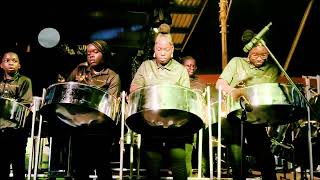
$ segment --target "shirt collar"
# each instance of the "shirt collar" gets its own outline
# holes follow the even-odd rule
[[[16,72],[12,77],[7,79],[4,73],[3,77],[4,81],[13,81],[19,78],[20,76],[19,72]]]
[[[109,68],[104,68],[106,69],[99,71],[101,72],[95,73],[94,70],[89,66],[87,66],[86,71],[86,72],[91,74],[92,76],[101,75],[105,75],[109,74]]]
[[[157,66],[158,69],[163,69],[161,70],[165,69],[170,71],[173,70],[173,64],[172,59],[169,60],[167,64],[163,66],[163,65],[158,64],[155,59],[153,60]]]
[[[246,58],[245,60],[249,65],[250,68],[253,69],[264,71],[266,70],[267,65],[265,64],[267,64],[266,60],[263,66],[259,67],[259,68],[250,63],[250,62],[249,58]]]

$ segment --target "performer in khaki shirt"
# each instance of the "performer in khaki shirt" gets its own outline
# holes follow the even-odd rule
[[[162,84],[166,84],[179,85],[185,87],[190,88],[190,83],[187,71],[181,64],[172,58],[174,49],[173,42],[170,34],[165,34],[161,33],[156,36],[154,50],[154,60],[147,60],[143,62],[137,71],[131,83],[130,92],[132,92],[137,89],[147,86]],[[174,180],[187,180],[187,176],[185,154],[185,147],[186,139],[179,137],[172,137],[168,138],[148,136],[142,134],[142,148],[145,152],[146,164],[148,180],[160,180],[160,168],[162,160],[169,158],[171,165],[172,174]]]
[[[217,81],[216,86],[217,90],[221,86],[223,92],[227,94],[233,91],[234,98],[240,98],[235,96],[237,96],[239,88],[262,83],[274,83],[278,82],[279,72],[278,67],[267,59],[269,54],[267,50],[262,44],[259,43],[249,51],[248,57],[233,57],[225,68]],[[276,180],[275,167],[275,160],[270,148],[271,142],[263,125],[255,125],[245,122],[244,123],[244,131],[248,146],[253,146],[252,150],[256,158],[257,164],[259,165],[262,175],[263,180]],[[242,157],[241,152],[240,123],[239,114],[228,115],[227,119],[223,121],[222,127],[223,137],[231,156],[232,172],[234,179],[245,179],[246,171],[246,167],[241,174],[241,159]],[[246,30],[242,37],[243,42],[246,43],[250,41],[255,35],[251,30]]]
[[[10,169],[10,164],[12,165],[13,175],[13,179],[25,179],[25,152],[27,141],[28,131],[24,128],[16,128],[16,123],[11,123],[17,119],[9,119],[7,120],[1,119],[0,126],[0,145],[1,143],[0,153],[2,156],[0,160],[0,179],[9,179]],[[21,67],[20,60],[17,54],[13,52],[8,52],[3,55],[1,62],[1,67],[3,72],[0,76],[0,96],[4,98],[9,98],[28,106],[32,103],[32,84],[31,79],[19,73]],[[5,113],[1,109],[1,113]]]
[[[89,175],[94,173],[95,168],[98,178],[99,179],[112,179],[112,172],[110,162],[110,151],[115,138],[116,133],[112,127],[105,127],[101,124],[92,124],[88,125],[83,125],[75,129],[72,138],[73,157],[74,177],[76,179],[89,179]],[[68,81],[74,81],[98,87],[105,90],[112,96],[117,97],[120,95],[121,83],[119,75],[109,67],[108,61],[111,61],[111,52],[106,42],[102,40],[95,40],[87,45],[87,61],[78,65],[72,72],[68,78]],[[96,117],[97,121],[100,118]]]

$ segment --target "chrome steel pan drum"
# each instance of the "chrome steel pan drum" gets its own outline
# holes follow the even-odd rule
[[[210,100],[211,105],[212,121],[213,124],[218,122],[219,114],[219,100],[218,91],[215,87],[211,87],[211,91],[210,96],[211,96]],[[221,116],[222,118],[226,118],[228,113],[226,110],[226,102],[224,98],[221,101]]]
[[[316,112],[311,112],[311,119],[314,120],[320,120],[320,100],[319,95],[320,97],[319,93],[318,95],[313,96],[315,97],[310,98],[309,103],[311,104],[311,108]]]
[[[5,128],[9,128],[7,127],[14,128],[22,128],[25,126],[25,122],[30,112],[29,108],[26,106],[18,102],[13,99],[6,98],[0,97],[0,129]]]
[[[204,123],[203,122],[206,113],[205,102],[202,96],[188,88],[174,85],[158,85],[154,86],[150,86],[138,89],[130,94],[128,103],[126,123],[130,129],[140,134],[148,134],[164,136],[179,135],[191,135],[203,127]]]
[[[83,124],[99,123],[108,123],[112,125],[116,123],[116,117],[120,106],[119,102],[116,97],[111,96],[105,91],[97,87],[84,84],[76,82],[66,82],[64,83],[59,83],[51,85],[47,89],[43,107],[40,109],[40,113],[44,116],[49,116],[56,115],[58,119],[74,127],[79,126]]]
[[[290,122],[296,121],[306,116],[306,104],[303,99],[298,93],[294,87],[290,85],[281,84],[277,83],[264,83],[242,88],[240,89],[241,93],[240,94],[247,98],[247,99],[253,107],[253,109],[251,112],[247,112],[247,121],[253,124],[266,124],[270,125],[275,124],[286,124]],[[231,92],[227,97],[227,101],[226,106],[228,114],[229,115],[233,113],[241,114],[240,110],[242,109],[240,105],[239,98],[235,101],[232,96],[234,92]]]

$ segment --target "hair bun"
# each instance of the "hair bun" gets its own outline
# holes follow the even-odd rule
[[[245,44],[249,43],[250,42],[252,38],[254,38],[257,34],[252,31],[253,30],[248,29],[244,31],[241,37],[241,41]],[[268,44],[268,31],[267,33],[263,35],[261,39],[264,40],[265,43]]]
[[[248,29],[244,31],[241,37],[242,42],[246,44],[246,43],[250,42],[251,39],[256,35],[252,30]]]
[[[170,26],[168,24],[164,23],[160,25],[158,29],[159,29],[159,33],[164,33],[165,34],[170,33]]]

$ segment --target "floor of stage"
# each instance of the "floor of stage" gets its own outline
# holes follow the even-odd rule
[[[113,179],[116,180],[136,180],[140,179],[141,180],[145,180],[145,169],[141,169],[139,176],[134,169],[131,176],[130,175],[130,169],[123,168],[122,175],[120,175],[119,167],[115,169],[113,169]],[[68,177],[64,171],[52,173],[50,175],[46,172],[43,172],[39,171],[37,176],[39,180],[48,180],[46,179],[53,180],[70,180],[72,179]],[[310,179],[310,176],[308,172],[307,177],[299,172],[291,172],[287,173],[279,172],[277,174],[277,180],[305,180]],[[263,179],[260,176],[260,172],[256,171],[252,171],[252,173],[249,178],[248,176],[245,180],[259,180]],[[210,178],[208,177],[198,177],[197,172],[192,175],[193,176],[188,178],[188,180],[210,180]],[[170,175],[167,170],[162,170],[163,174],[162,178],[160,179],[167,180],[171,180],[173,179]],[[232,178],[231,177],[226,175],[227,174],[222,174],[220,180],[232,180]],[[314,180],[320,180],[320,172],[315,172],[314,175]],[[91,175],[92,180],[96,180],[97,176],[95,175]],[[215,174],[214,173],[213,180],[217,179]],[[31,173],[31,179],[33,179],[33,175]],[[27,174],[26,177],[28,177]],[[119,177],[122,176],[122,178]]]
[[[65,170],[56,171],[48,170],[49,166],[49,154],[48,156],[49,147],[47,146],[48,142],[43,142],[42,149],[43,147],[42,153],[40,156],[40,160],[38,174],[38,179],[68,179],[67,173],[65,169],[67,169],[66,164],[67,159],[63,159],[63,165],[57,164],[57,166]],[[140,165],[139,178],[137,175],[137,171],[134,169],[132,173],[132,177],[130,179],[130,164],[129,160],[130,158],[129,153],[124,153],[124,159],[122,179],[125,180],[132,180],[139,179],[143,180],[145,176],[145,170],[142,163],[141,167]],[[301,178],[301,171],[298,167],[296,170],[292,169],[287,173],[283,173],[283,166],[277,166],[277,174],[278,180],[306,180],[306,178]],[[120,164],[118,156],[112,163],[113,171],[113,179],[117,180],[121,179],[119,175],[121,170],[119,170]],[[223,167],[221,180],[232,179],[230,175],[231,173],[224,167],[230,167],[224,165]],[[259,171],[251,171],[251,176],[246,179],[248,180],[257,180],[261,179]],[[211,178],[206,177],[198,178],[197,169],[194,169],[193,176],[187,179],[194,180],[205,180]],[[314,180],[320,180],[320,166],[314,168],[315,171],[314,176]],[[163,169],[162,179],[172,179],[169,172]],[[26,162],[29,162],[29,153],[27,150]],[[91,178],[96,179],[96,175],[92,175]],[[132,167],[137,167],[136,161]],[[26,169],[28,169],[28,164],[26,164]],[[31,175],[31,176],[33,180],[33,176]],[[213,174],[216,176],[216,173]],[[27,145],[30,146],[30,144]]]

